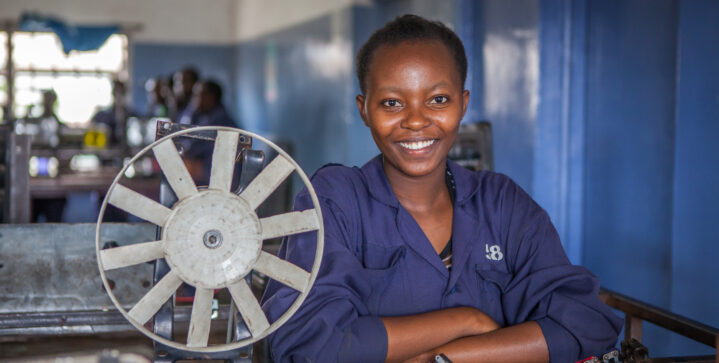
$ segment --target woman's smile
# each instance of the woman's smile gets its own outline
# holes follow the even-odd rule
[[[433,145],[436,140],[435,139],[431,139],[429,140],[411,141],[399,142],[398,144],[404,148],[413,151],[422,151],[429,148],[432,144]]]

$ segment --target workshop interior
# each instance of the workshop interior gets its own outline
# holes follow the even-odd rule
[[[300,292],[285,318],[298,309],[317,275],[323,241],[318,237],[316,263],[309,272],[276,257],[283,236],[306,231],[323,231],[319,206],[304,212],[292,212],[294,198],[316,170],[328,163],[360,166],[380,152],[358,112],[355,97],[360,92],[355,75],[355,54],[373,31],[399,15],[410,13],[448,24],[460,37],[468,54],[470,102],[449,157],[470,170],[492,170],[510,176],[548,212],[571,262],[588,268],[601,282],[600,298],[626,321],[615,350],[591,362],[719,362],[719,2],[711,0],[315,0],[309,1],[253,0],[2,0],[0,12],[0,362],[170,362],[188,360],[271,362],[266,339],[286,318],[269,324],[258,303],[268,280],[274,279]],[[227,258],[235,267],[231,272],[201,268],[203,255],[219,247],[243,250]],[[235,247],[219,230],[244,228],[256,236]],[[187,111],[190,106],[208,108],[219,121],[209,123]],[[204,241],[164,248],[162,240]]]

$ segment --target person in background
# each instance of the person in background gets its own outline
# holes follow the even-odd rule
[[[159,77],[164,81],[161,84],[162,89],[161,91],[165,98],[165,100],[168,110],[168,116],[172,121],[176,120],[176,112],[177,108],[173,85],[174,85],[174,80],[172,75],[166,77]]]
[[[126,136],[126,127],[128,117],[136,116],[135,112],[127,105],[126,86],[122,81],[116,80],[112,80],[112,86],[113,102],[110,107],[99,112],[94,115],[91,120],[91,125],[103,127],[107,128],[108,140],[108,146],[113,146],[123,148],[128,147]],[[127,213],[109,204],[104,217],[104,222],[125,222],[127,219]],[[100,194],[98,200],[100,204],[104,198],[104,194]]]
[[[91,124],[96,125],[103,125],[107,127],[109,136],[108,141],[111,146],[115,145],[126,146],[125,136],[126,132],[126,121],[129,116],[134,116],[134,112],[127,106],[126,93],[126,85],[122,82],[118,80],[113,80],[112,84],[113,92],[113,102],[110,107],[95,114],[91,120]]]
[[[189,123],[189,118],[193,112],[192,101],[194,89],[199,80],[199,74],[193,67],[187,67],[173,74],[173,87],[175,100],[174,121],[180,123]]]
[[[57,100],[57,95],[54,90],[50,89],[42,91],[42,100],[41,109],[37,116],[28,119],[27,122],[34,122],[38,124],[40,128],[38,135],[35,135],[34,143],[37,143],[54,148],[59,147],[60,135],[60,128],[64,126],[60,121],[55,112],[55,107]]]
[[[206,80],[196,85],[192,105],[192,112],[189,116],[189,124],[196,126],[215,126],[238,127],[226,110],[222,102],[223,91],[221,86],[215,80]],[[209,179],[213,147],[213,143],[199,140],[190,143],[184,155],[189,159],[188,166],[190,171],[198,185],[205,185],[209,184]]]
[[[193,112],[190,118],[190,124],[198,126],[220,126],[237,127],[231,116],[227,112],[222,102],[223,92],[222,88],[219,83],[213,80],[206,80],[196,85],[193,100]]]
[[[42,111],[37,119],[46,131],[52,134],[43,136],[49,140],[49,146],[53,147],[57,147],[59,143],[59,130],[62,125],[54,110],[57,99],[56,93],[52,90],[44,90],[42,93]],[[62,222],[62,216],[67,200],[64,196],[57,198],[32,199],[32,222],[42,222],[57,223]]]
[[[42,118],[51,117],[59,121],[59,119],[56,114],[54,109],[57,101],[57,95],[54,90],[49,89],[42,92],[42,107],[43,107],[41,115],[38,117]]]
[[[167,87],[165,84],[166,80],[160,77],[148,79],[145,84],[145,89],[148,101],[148,106],[146,114],[146,117],[169,117],[169,109],[166,95]]]

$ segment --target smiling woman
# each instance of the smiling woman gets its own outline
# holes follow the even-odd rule
[[[335,165],[322,168],[311,178],[322,208],[325,230],[325,243],[322,268],[308,298],[295,316],[269,339],[275,361],[367,362],[398,361],[427,362],[442,353],[454,362],[570,362],[609,351],[616,342],[622,321],[598,300],[598,281],[588,270],[570,264],[547,214],[508,177],[490,172],[471,172],[446,159],[469,100],[469,91],[464,89],[467,62],[462,45],[456,35],[442,24],[406,14],[377,31],[359,51],[357,71],[362,94],[356,97],[359,112],[382,153],[359,169]],[[308,270],[314,254],[312,233],[306,233],[285,239],[279,255]],[[277,319],[297,293],[271,281],[265,293],[263,307],[271,320]],[[294,206],[299,211],[312,207],[308,192],[299,193]]]
[[[466,110],[470,92],[464,90],[461,78],[445,45],[437,41],[407,42],[392,46],[386,45],[379,47],[371,61],[373,71],[367,74],[364,94],[356,97],[361,117],[370,129],[377,145],[384,156],[385,170],[390,178],[406,176],[417,177],[433,172],[443,176],[446,156],[454,142],[460,122]]]

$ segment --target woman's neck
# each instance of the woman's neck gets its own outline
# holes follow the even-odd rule
[[[386,161],[383,160],[383,166],[389,182],[392,189],[402,206],[410,211],[423,212],[427,212],[448,202],[451,204],[445,178],[446,168],[446,164],[427,175],[419,177],[408,176],[395,168],[386,165]]]

